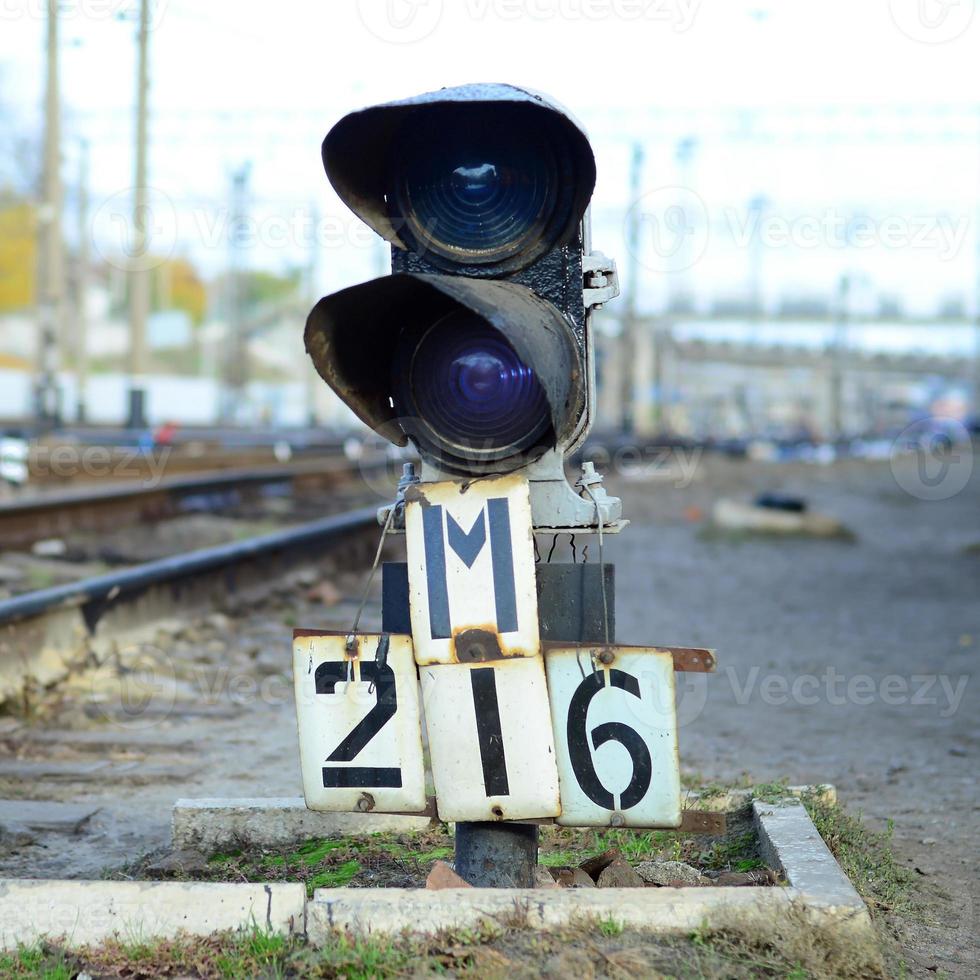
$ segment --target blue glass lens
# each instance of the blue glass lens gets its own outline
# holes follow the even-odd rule
[[[551,425],[547,400],[534,371],[522,361],[500,334],[474,315],[462,312],[451,314],[438,322],[425,334],[415,349],[407,381],[413,408],[433,434],[448,444],[491,452],[507,449],[517,451],[534,447]],[[398,405],[399,412],[409,407]]]
[[[495,119],[480,120],[471,116],[464,125],[445,120],[432,120],[413,129],[397,160],[392,216],[397,222],[405,222],[413,238],[423,247],[457,260],[480,262],[498,261],[535,243],[554,216],[561,183],[557,161],[550,140],[542,133],[520,125],[504,127]]]

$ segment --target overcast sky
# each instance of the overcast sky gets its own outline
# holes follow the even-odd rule
[[[380,251],[332,195],[319,163],[319,145],[328,127],[349,109],[447,85],[496,79],[548,91],[574,110],[594,136],[600,176],[595,198],[596,244],[625,262],[623,233],[631,144],[640,140],[647,151],[642,183],[647,231],[669,232],[664,210],[680,202],[691,213],[703,208],[703,226],[678,254],[643,247],[644,301],[656,305],[677,276],[689,276],[696,287],[737,293],[759,262],[768,289],[826,294],[845,269],[870,277],[872,292],[908,290],[912,306],[955,292],[973,298],[977,284],[977,208],[980,185],[980,111],[977,107],[980,23],[971,0],[794,0],[748,3],[739,0],[289,0],[154,0],[151,183],[160,191],[160,246],[186,254],[214,274],[224,264],[223,217],[231,170],[250,160],[253,214],[264,229],[249,261],[276,269],[305,260],[309,245],[299,217],[313,205],[330,226],[319,278],[330,289],[377,273]],[[97,235],[105,252],[113,251],[113,212],[125,213],[131,186],[135,48],[131,0],[65,0],[62,22],[66,178],[71,179],[80,136],[90,141]],[[0,0],[0,101],[37,129],[43,77],[44,0]],[[854,214],[868,216],[871,243],[852,242]],[[687,136],[696,140],[689,164],[678,163],[677,143]],[[817,226],[818,248],[800,243]],[[301,229],[275,241],[284,222]]]

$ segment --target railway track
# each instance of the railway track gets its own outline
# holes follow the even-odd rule
[[[102,531],[142,522],[163,520],[191,512],[226,510],[262,496],[277,493],[299,496],[351,482],[355,476],[381,469],[385,464],[383,460],[353,464],[341,458],[300,461],[284,465],[228,470],[202,475],[171,477],[149,485],[127,484],[45,493],[28,499],[0,504],[0,549],[29,547],[39,541],[79,531]]]
[[[286,582],[289,573],[299,565],[342,556],[345,567],[356,568],[368,563],[378,536],[376,508],[367,507],[280,530],[273,533],[178,555],[60,586],[33,591],[0,602],[0,705],[30,699],[32,693],[67,677],[75,664],[101,662],[118,653],[120,645],[136,643],[154,634],[160,622],[184,621],[190,616],[224,608],[270,592]]]

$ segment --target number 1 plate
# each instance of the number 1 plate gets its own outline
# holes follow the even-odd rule
[[[420,669],[427,732],[439,818],[445,821],[487,821],[558,816],[559,810],[559,786],[542,658],[513,657],[485,664],[424,666]]]
[[[294,679],[304,793],[307,805],[312,810],[341,812],[358,810],[358,802],[369,795],[374,812],[421,812],[426,805],[419,704],[419,688],[411,638],[405,635],[391,635],[385,664],[375,661],[380,636],[358,634],[354,658],[346,657],[346,636],[298,631],[294,636]]]
[[[681,820],[681,808],[673,658],[669,652],[652,648],[614,646],[606,649],[615,654],[611,665],[597,663],[594,671],[589,647],[548,649],[545,658],[560,781],[562,812],[557,823],[570,826],[679,827]]]

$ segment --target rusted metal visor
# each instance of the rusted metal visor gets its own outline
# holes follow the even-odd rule
[[[570,324],[552,304],[515,283],[430,275],[396,274],[351,287],[322,299],[311,312],[305,330],[305,345],[319,374],[364,423],[397,445],[415,444],[422,456],[449,473],[510,472],[570,438],[585,403],[584,373]]]
[[[500,83],[451,88],[354,112],[342,118],[323,141],[322,156],[326,173],[341,199],[374,230],[395,246],[423,255],[442,269],[464,264],[476,273],[491,276],[524,268],[547,251],[574,238],[594,191],[596,172],[593,152],[582,128],[565,110],[543,95]]]

